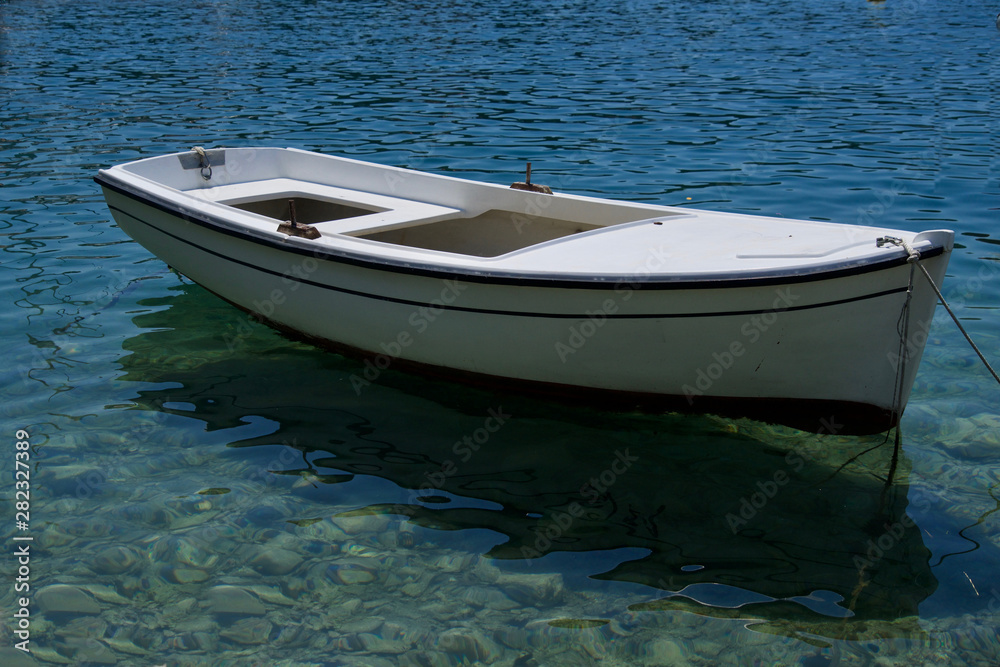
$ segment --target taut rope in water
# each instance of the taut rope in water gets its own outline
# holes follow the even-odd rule
[[[880,246],[887,244],[901,246],[908,254],[908,261],[911,265],[911,276],[912,274],[912,265],[917,266],[921,271],[934,290],[938,298],[970,345],[996,381],[1000,384],[1000,375],[996,372],[962,325],[959,319],[945,299],[941,291],[927,270],[919,261],[919,255],[906,240],[900,238],[887,236],[878,238],[876,243]]]

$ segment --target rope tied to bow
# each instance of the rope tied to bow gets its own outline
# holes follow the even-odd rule
[[[192,149],[199,157],[200,172],[204,180],[210,180],[212,177],[212,168],[210,159],[205,149],[201,146],[194,146]]]
[[[911,275],[904,312],[908,309],[913,282],[913,266],[918,267],[932,287],[939,300],[951,317],[967,341],[996,381],[1000,384],[1000,376],[993,368],[961,323],[959,319],[944,297],[940,289],[927,270],[919,261],[920,255],[905,239],[889,236],[877,238],[876,244],[880,247],[891,245],[902,247],[908,254],[907,262],[911,264]]]

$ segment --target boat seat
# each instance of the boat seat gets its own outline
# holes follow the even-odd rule
[[[280,220],[280,214],[264,212],[268,203],[293,199],[318,200],[318,218],[308,223],[317,228],[323,235],[340,234],[352,235],[364,232],[381,231],[414,224],[422,224],[465,214],[461,209],[442,206],[380,194],[284,178],[263,180],[187,190],[186,193],[204,200],[229,205]],[[322,203],[327,203],[338,212],[329,220],[322,219]],[[344,209],[358,209],[362,213],[344,216]]]

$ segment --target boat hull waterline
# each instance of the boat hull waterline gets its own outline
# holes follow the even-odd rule
[[[100,171],[97,178],[117,224],[131,237],[186,277],[277,329],[366,360],[349,381],[358,394],[389,370],[414,370],[487,385],[578,398],[613,407],[640,407],[755,417],[828,433],[882,432],[896,423],[908,398],[937,302],[931,286],[911,269],[905,249],[877,241],[888,236],[907,240],[937,283],[943,279],[954,240],[951,230],[907,231],[719,213],[560,194],[542,194],[296,150],[263,148],[214,150],[149,158]],[[289,201],[313,239],[288,233]],[[247,323],[226,335],[231,348],[252,329]]]

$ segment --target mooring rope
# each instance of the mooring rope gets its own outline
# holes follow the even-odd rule
[[[995,371],[981,351],[962,325],[957,317],[945,299],[940,290],[926,269],[919,263],[916,264],[921,270],[933,288],[939,299],[962,333],[972,348],[976,353],[997,382],[1000,383],[1000,375]]]
[[[957,326],[967,341],[996,381],[1000,384],[1000,376],[994,369],[963,326],[955,313],[947,302],[941,291],[925,267],[919,262],[920,256],[906,240],[901,238],[887,236],[878,238],[876,242],[880,246],[890,244],[900,246],[908,253],[908,261],[911,265],[911,273],[910,286],[912,290],[912,266],[917,266],[921,271],[934,290],[938,298]],[[909,299],[908,293],[907,304]]]
[[[195,146],[191,149],[199,156],[200,165],[200,172],[204,180],[210,180],[212,176],[212,168],[210,159],[205,149],[200,146]]]

